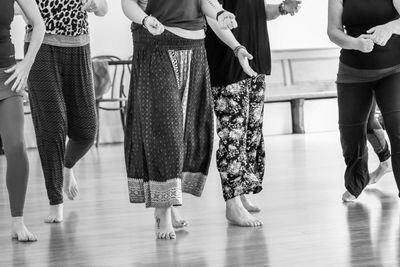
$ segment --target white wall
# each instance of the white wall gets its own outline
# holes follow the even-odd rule
[[[272,49],[320,48],[333,47],[334,45],[330,43],[326,35],[327,9],[327,0],[303,0],[302,8],[296,16],[292,17],[289,15],[269,22],[269,26],[271,45]],[[122,12],[119,0],[108,0],[109,6],[109,12],[106,16],[101,18],[91,15],[89,19],[91,31],[91,41],[93,55],[106,54],[111,54],[126,58],[130,56],[132,49],[132,45],[130,27],[130,23],[126,18]],[[23,53],[22,43],[23,43],[24,22],[18,17],[13,24],[13,40],[17,48],[17,57],[22,57]],[[281,0],[271,0],[271,3],[279,3]]]

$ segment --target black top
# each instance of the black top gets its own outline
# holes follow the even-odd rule
[[[10,26],[12,22],[14,15],[14,0],[1,0],[0,17],[0,68],[8,67],[15,64],[15,56],[14,47],[11,41],[10,32]]]
[[[188,30],[198,30],[205,29],[205,25],[206,25],[204,16],[201,10],[200,1],[198,0],[149,0],[145,12],[151,15],[156,18],[164,25],[170,27],[176,27]],[[137,29],[138,25],[137,24],[133,24],[132,27]]]
[[[369,29],[375,26],[384,24],[399,18],[399,14],[393,4],[393,0],[343,0],[343,7],[342,22],[346,32],[350,36],[357,37],[365,33]],[[369,53],[364,53],[357,50],[350,50],[342,49],[340,59],[341,62],[349,66],[360,69],[381,69],[391,67],[400,64],[400,35],[393,35],[384,47],[375,44],[373,51]]]
[[[232,30],[234,35],[241,45],[245,46],[254,59],[250,61],[250,65],[258,74],[270,74],[271,66],[271,60],[269,40],[267,26],[267,21],[264,0],[230,0],[221,2],[225,9],[235,14],[238,24],[238,28]],[[232,50],[219,39],[212,30],[208,30],[206,38],[206,46],[210,70],[211,82],[212,86],[225,86],[242,80],[249,77],[243,71],[237,59],[234,55]]]

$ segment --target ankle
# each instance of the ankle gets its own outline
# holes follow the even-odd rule
[[[235,207],[240,206],[242,205],[241,198],[241,196],[237,196],[233,198],[227,200],[226,203],[227,208]]]
[[[12,217],[12,224],[15,225],[20,224],[24,224],[24,220],[23,216],[15,216],[17,217]]]

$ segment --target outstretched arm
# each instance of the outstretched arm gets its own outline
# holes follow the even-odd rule
[[[248,53],[245,47],[240,45],[240,44],[236,39],[230,30],[226,29],[221,29],[219,26],[217,21],[213,19],[207,17],[207,21],[209,25],[218,37],[227,45],[233,50],[235,51],[235,54],[238,58],[240,64],[244,72],[248,75],[252,77],[257,75],[257,74],[249,65],[249,60],[250,60],[254,59],[252,55]]]
[[[121,0],[121,2],[122,8],[124,13],[127,18],[135,23],[142,25],[153,35],[157,35],[161,34],[164,30],[164,26],[155,18],[150,15],[146,14],[143,10],[138,4],[138,0]]]
[[[104,16],[107,14],[108,10],[108,5],[106,0],[81,0],[83,3],[83,10],[88,12],[92,12],[97,16]]]
[[[29,0],[17,0],[17,1],[23,12],[33,28],[32,32],[32,36],[29,48],[23,60],[17,63],[17,64],[4,72],[9,73],[13,73],[5,83],[6,85],[14,81],[13,85],[11,90],[18,92],[26,86],[26,82],[29,75],[30,70],[43,40],[45,30],[45,26],[42,18],[35,1]]]
[[[296,14],[299,10],[301,8],[300,3],[301,5],[301,1],[293,0],[286,0],[284,1],[280,4],[268,4],[268,0],[264,0],[267,17],[267,20],[273,20],[277,18],[282,15],[291,14],[292,16]]]
[[[237,27],[237,23],[235,17],[235,15],[223,9],[219,2],[215,0],[200,0],[202,12],[207,17],[216,20],[218,25],[223,29],[232,29]]]
[[[342,0],[329,0],[328,15],[328,27],[327,32],[329,37],[331,41],[340,47],[344,49],[352,49],[361,51],[365,53],[371,52],[373,50],[374,44],[370,39],[362,35],[357,38],[352,37],[346,34],[342,22],[343,4]]]

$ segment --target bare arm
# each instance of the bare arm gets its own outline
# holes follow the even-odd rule
[[[107,14],[108,10],[108,5],[107,0],[80,0],[84,3],[83,10],[84,10],[88,12],[92,12],[97,16],[104,16]]]
[[[373,48],[373,42],[367,38],[363,35],[357,38],[350,36],[345,33],[343,25],[342,20],[343,7],[342,0],[329,0],[328,13],[328,25],[327,32],[330,39],[333,43],[344,49],[355,50],[359,50],[363,52],[371,52]]]
[[[238,47],[241,46],[231,31],[227,29],[221,29],[219,26],[217,21],[213,19],[207,17],[207,21],[209,25],[217,36],[221,40],[228,46],[233,50]],[[239,49],[237,55],[239,62],[242,67],[243,71],[247,74],[252,77],[257,75],[257,74],[249,65],[248,60],[252,60],[253,56],[247,52],[247,51],[244,47]]]
[[[237,23],[235,17],[235,15],[223,9],[220,3],[216,0],[200,0],[201,8],[204,15],[208,18],[210,18],[216,20],[218,25],[223,29],[232,29],[237,27]]]
[[[8,84],[14,81],[12,88],[12,90],[16,91],[20,91],[25,85],[31,68],[43,40],[44,35],[45,31],[45,26],[42,18],[38,8],[35,1],[31,0],[17,0],[18,3],[26,17],[32,26],[33,27],[31,41],[27,52],[23,60],[11,68],[5,71],[8,73],[13,73],[10,77],[4,84]]]
[[[282,15],[280,9],[281,4],[268,4],[268,0],[264,0],[265,8],[267,17],[267,21],[273,20],[278,18],[278,17]],[[282,7],[285,13],[288,14],[294,15],[299,11],[300,7],[301,1],[295,0],[285,0],[282,2],[283,6]]]
[[[158,35],[162,33],[165,29],[163,25],[155,18],[146,14],[138,4],[138,0],[121,0],[121,2],[122,8],[124,13],[127,18],[135,23],[140,24],[144,23],[143,27],[144,26],[150,33],[154,35]]]

